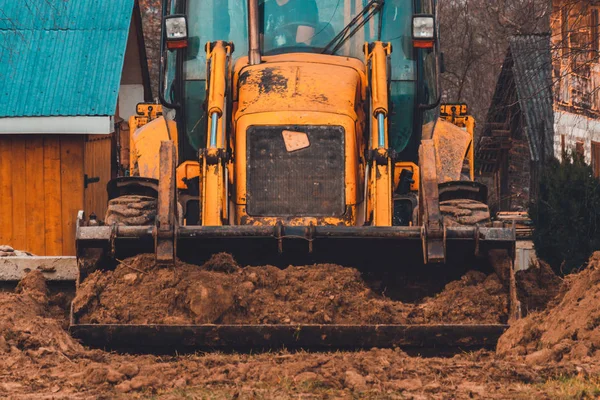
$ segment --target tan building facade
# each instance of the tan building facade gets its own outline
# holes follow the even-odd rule
[[[579,153],[592,166],[597,177],[600,177],[600,1],[580,0],[553,0],[553,10],[551,20],[552,75],[554,86],[554,107],[555,155],[560,158],[565,151]]]

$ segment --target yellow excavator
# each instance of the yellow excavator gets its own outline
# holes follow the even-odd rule
[[[160,77],[161,105],[139,105],[140,118],[132,120],[131,153],[130,176],[118,178],[109,183],[109,208],[104,224],[91,223],[80,213],[77,224],[77,255],[80,281],[96,268],[107,268],[118,259],[143,252],[154,252],[158,264],[174,265],[177,258],[200,264],[215,252],[230,251],[241,263],[253,265],[324,262],[371,269],[445,275],[457,265],[469,265],[499,251],[510,257],[515,247],[515,228],[492,222],[486,202],[488,189],[473,180],[473,121],[463,104],[440,106],[441,59],[435,0],[176,0],[164,3]],[[451,343],[493,344],[506,325],[441,325],[419,326],[389,325],[185,325],[84,325],[72,319],[71,332],[88,343],[106,346],[184,344],[188,347],[228,348],[234,342],[236,347],[382,347],[412,345],[434,346]]]

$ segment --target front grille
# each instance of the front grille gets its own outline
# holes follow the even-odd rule
[[[250,216],[303,217],[307,216],[318,217],[341,217],[345,211],[344,186],[344,129],[340,126],[251,126],[247,132],[247,211]],[[309,146],[293,151],[287,151],[283,136],[283,130],[304,133],[308,136]]]

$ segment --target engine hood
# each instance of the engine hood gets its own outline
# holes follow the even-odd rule
[[[363,95],[363,88],[364,72],[356,67],[363,65],[356,60],[340,64],[334,64],[326,62],[319,62],[318,57],[312,56],[318,60],[304,61],[269,61],[263,64],[243,67],[237,76],[237,106],[235,116],[236,120],[245,115],[257,113],[272,112],[317,112],[341,114],[356,120],[357,116],[356,109],[357,104]]]

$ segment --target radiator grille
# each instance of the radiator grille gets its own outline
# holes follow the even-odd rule
[[[344,129],[339,126],[251,126],[247,132],[247,213],[252,216],[272,216],[281,217],[286,216],[341,217],[345,211],[344,186]],[[283,136],[284,130],[304,133],[308,136],[309,146],[295,151],[287,151]]]

